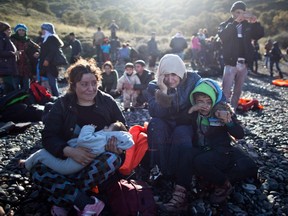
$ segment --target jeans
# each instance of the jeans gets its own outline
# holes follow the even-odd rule
[[[57,77],[53,76],[50,72],[47,72],[47,75],[46,73],[48,80],[51,90],[52,95],[57,97],[59,96],[59,92],[57,80]]]
[[[168,175],[176,175],[180,173],[182,175],[186,175],[189,170],[185,164],[185,158],[189,157],[190,150],[192,149],[192,125],[176,125],[175,121],[164,120],[159,118],[152,118],[148,125],[148,129],[147,131],[148,137],[148,141],[150,156],[150,167],[158,165],[162,173]],[[183,156],[185,153],[185,157]]]
[[[223,92],[226,98],[227,102],[230,102],[232,107],[235,109],[237,108],[239,99],[241,95],[243,85],[248,73],[246,64],[242,64],[242,67],[237,68],[236,66],[232,66],[228,65],[225,66],[224,69],[222,84]],[[232,92],[232,89],[233,84],[234,82],[234,88]]]

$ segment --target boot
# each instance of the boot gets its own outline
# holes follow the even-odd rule
[[[161,206],[161,209],[167,212],[175,212],[188,209],[187,208],[187,192],[185,188],[179,185],[175,185],[175,187],[174,191],[172,195],[172,197],[168,203],[166,203]]]
[[[232,193],[233,189],[233,188],[230,182],[228,180],[223,184],[225,185],[220,186],[216,186],[213,193],[211,194],[210,199],[211,203],[217,204],[220,203],[224,202],[228,196]]]

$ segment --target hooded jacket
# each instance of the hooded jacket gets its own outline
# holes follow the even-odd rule
[[[0,32],[0,76],[3,75],[17,75],[18,73],[17,68],[16,57],[14,53],[14,52],[18,51],[17,50],[15,46],[8,36],[3,32]]]
[[[183,62],[179,56],[171,54],[166,55],[160,60],[157,75],[158,80],[154,80],[150,82],[147,89],[146,96],[149,105],[148,107],[150,116],[155,117],[162,118],[175,121],[179,124],[190,124],[188,114],[188,110],[191,105],[189,100],[189,96],[191,92],[194,88],[196,84],[200,77],[197,73],[190,71],[186,71],[186,68]],[[167,94],[171,99],[171,103],[169,107],[164,107],[160,105],[157,101],[155,96],[155,92],[159,89],[158,81],[160,77],[164,77],[164,74],[174,73],[181,78],[180,84],[174,89],[168,89]]]

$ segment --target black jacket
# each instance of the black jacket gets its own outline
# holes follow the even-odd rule
[[[57,67],[53,65],[54,56],[63,45],[63,43],[60,38],[57,37],[59,36],[52,35],[50,36],[49,36],[45,42],[41,44],[40,55],[40,61],[39,66],[40,64],[40,70],[43,71],[44,74],[48,72],[50,72],[53,76],[57,77],[58,76],[58,72]],[[43,66],[44,59],[45,61],[46,59],[49,63],[49,66],[47,67]]]
[[[209,126],[209,128],[205,134],[204,133],[205,141],[205,146],[209,146],[210,148],[227,147],[231,147],[231,139],[229,135],[230,135],[236,139],[242,139],[244,136],[244,131],[238,120],[237,120],[235,115],[233,116],[232,117],[232,124],[228,126],[229,125],[217,126]],[[192,122],[193,134],[194,134],[193,139],[193,143],[197,144],[198,142],[198,129],[199,125],[197,123],[197,118],[198,112],[195,112],[191,118]]]
[[[76,96],[73,94],[66,94],[65,96],[61,97],[56,101],[51,110],[47,115],[44,121],[45,126],[42,135],[42,140],[44,148],[53,155],[60,158],[64,158],[63,152],[63,148],[67,146],[67,141],[73,137],[73,133],[76,126],[77,117],[76,100]],[[95,114],[102,115],[105,120],[105,125],[109,125],[114,122],[119,121],[125,123],[125,119],[122,113],[114,99],[109,95],[99,90],[96,96],[96,102],[94,110]]]
[[[218,30],[218,33],[223,45],[223,54],[225,66],[226,65],[236,66],[236,63],[239,56],[238,57],[239,45],[237,35],[237,29],[236,27],[238,23],[231,18],[225,22],[221,23]],[[244,43],[244,56],[249,66],[253,62],[253,58],[254,54],[253,49],[251,42],[252,39],[257,40],[264,36],[264,28],[258,22],[254,23],[248,23],[247,21],[243,21],[242,24],[242,31]]]
[[[141,90],[141,91],[146,89],[150,81],[152,81],[152,77],[153,79],[151,72],[147,70],[144,70],[141,76],[137,73],[138,78],[139,78],[141,83],[139,84],[134,84],[134,87],[132,87],[136,90]]]
[[[13,52],[16,52],[16,48],[15,46],[9,38],[10,37],[7,37],[5,33],[1,32],[0,35],[0,76],[3,75],[17,75],[18,73],[17,68],[16,57]]]

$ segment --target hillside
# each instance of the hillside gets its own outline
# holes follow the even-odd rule
[[[38,0],[0,0],[0,19],[8,22],[13,26],[20,22],[26,24],[29,28],[31,37],[36,36],[42,22],[51,22],[55,24],[57,32],[61,37],[65,37],[69,32],[73,31],[84,43],[91,44],[91,39],[93,32],[100,25],[109,36],[108,27],[112,20],[115,19],[120,28],[119,36],[121,41],[130,40],[132,44],[149,38],[152,31],[157,32],[157,36],[160,43],[160,48],[165,49],[170,37],[178,31],[182,31],[185,36],[189,39],[193,33],[197,32],[200,28],[207,28],[209,35],[216,35],[218,24],[228,18],[230,8],[235,0],[204,0],[200,1],[196,0],[145,0],[141,1],[137,0],[53,0],[46,1]],[[263,41],[270,38],[280,41],[283,47],[288,47],[287,35],[288,19],[288,5],[286,0],[267,1],[257,0],[246,0],[247,9],[258,16],[259,20],[265,28],[266,38],[262,39]]]

